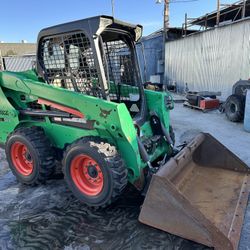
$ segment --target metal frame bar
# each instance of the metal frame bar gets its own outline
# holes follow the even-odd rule
[[[186,18],[186,14],[185,17],[185,21],[182,26],[183,30],[182,34],[185,36],[187,35],[187,30],[192,27],[197,26],[204,26],[205,30],[206,30],[214,27],[208,27],[208,21],[215,19],[217,20],[215,22],[217,26],[219,26],[221,17],[222,17],[230,13],[237,11],[237,12],[234,17],[232,22],[234,22],[239,15],[240,11],[241,13],[241,19],[244,19],[246,14],[246,7],[250,5],[250,3],[247,3],[247,0],[244,0],[238,1],[232,4],[220,4],[219,0],[217,2],[217,11],[207,14],[199,21],[199,18]],[[227,11],[223,11],[231,7],[236,7],[233,9],[231,9]],[[226,7],[221,9],[220,6],[226,6]],[[201,25],[201,24],[205,22],[205,25]],[[197,20],[197,21],[194,25],[195,20]],[[211,15],[210,17],[208,16]]]

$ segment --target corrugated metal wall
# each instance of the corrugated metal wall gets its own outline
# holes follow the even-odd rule
[[[3,57],[4,67],[5,70],[18,72],[27,70],[31,69],[35,67],[36,57],[35,55],[31,55],[27,56],[17,56],[7,57]]]
[[[161,34],[159,35],[149,39],[142,39],[142,41],[138,44],[137,44],[136,48],[138,56],[140,69],[141,70],[141,74],[144,82],[150,81],[150,76],[152,75],[156,75],[159,73],[158,70],[158,61],[163,58],[162,57],[162,36]],[[162,73],[162,77],[163,79],[163,75]]]
[[[250,78],[250,19],[244,21],[240,21],[236,23],[192,35],[175,41],[167,42],[166,47],[165,76],[165,80],[169,82],[176,81],[177,87],[180,91],[184,89],[186,82],[189,90],[200,91],[206,90],[211,91],[222,91],[222,96],[224,100],[231,93],[233,84],[240,79],[246,79]]]

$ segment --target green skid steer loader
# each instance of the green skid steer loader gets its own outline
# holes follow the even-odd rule
[[[170,125],[169,111],[174,108],[170,94],[148,90],[144,90],[140,75],[135,48],[135,43],[141,38],[142,30],[141,25],[133,25],[119,21],[107,16],[100,16],[50,27],[39,32],[37,47],[37,69],[24,72],[0,72],[0,142],[5,149],[8,162],[13,173],[21,183],[33,185],[43,183],[53,174],[56,161],[61,161],[66,182],[74,195],[82,202],[93,207],[104,207],[115,201],[122,193],[129,182],[142,192],[147,189],[146,197],[141,212],[139,220],[146,224],[217,249],[237,249],[249,192],[249,168],[209,134],[201,134],[177,154],[173,146],[174,140]]]

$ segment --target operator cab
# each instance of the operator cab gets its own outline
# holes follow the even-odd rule
[[[59,25],[42,30],[39,34],[38,39],[38,54],[37,67],[39,75],[43,77],[49,84],[73,91],[119,103],[124,103],[127,107],[135,121],[139,124],[143,121],[144,113],[144,95],[135,48],[135,42],[140,39],[142,32],[142,27],[138,25],[132,25],[119,21],[107,16],[100,16]]]

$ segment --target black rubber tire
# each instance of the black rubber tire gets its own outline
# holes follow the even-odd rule
[[[175,144],[175,134],[172,126],[170,124],[169,131],[170,137],[172,140],[174,146]]]
[[[244,116],[244,99],[242,96],[236,95],[230,95],[226,101],[225,106],[225,112],[228,119],[233,122],[240,122],[243,120]]]
[[[21,128],[16,130],[8,136],[5,148],[6,156],[9,166],[13,173],[20,182],[24,184],[32,185],[36,185],[41,184],[46,182],[49,177],[53,175],[55,168],[55,161],[51,145],[42,128],[36,127],[31,127],[29,128]],[[31,174],[27,176],[21,174],[16,168],[13,163],[11,156],[11,146],[16,142],[20,142],[24,144],[28,149],[32,158],[34,163],[33,170]]]
[[[127,169],[123,160],[118,153],[115,147],[107,143],[102,141],[95,137],[85,137],[68,146],[64,154],[63,165],[63,170],[65,177],[67,183],[69,188],[72,192],[76,198],[85,204],[91,207],[106,207],[112,203],[120,196],[127,185],[128,181],[127,176]],[[102,190],[100,193],[94,196],[90,196],[82,192],[75,184],[72,178],[70,171],[72,162],[74,158],[81,154],[89,156],[97,162],[100,168],[103,173],[104,178],[104,182]]]

